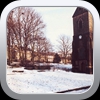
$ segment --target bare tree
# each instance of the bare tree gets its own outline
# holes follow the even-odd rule
[[[24,58],[26,61],[26,55],[27,49],[30,45],[32,49],[35,46],[31,44],[34,44],[34,35],[36,35],[41,32],[42,32],[42,30],[45,26],[45,25],[42,20],[38,13],[34,12],[36,11],[34,10],[30,7],[19,7],[14,9],[12,9],[14,10],[10,12],[9,16],[13,15],[11,16],[13,17],[8,17],[8,22],[7,26],[8,30],[9,30],[7,34],[9,34],[9,33],[11,29],[13,31],[12,33],[14,36],[15,37],[11,39],[13,40],[14,38],[14,40],[17,45],[18,46],[20,59],[21,59],[22,55],[22,50],[24,50]],[[13,21],[9,21],[10,18]],[[9,35],[8,36],[8,41],[9,39]]]
[[[34,41],[35,40],[32,45],[33,45],[32,48],[33,46],[32,51],[32,55],[35,55],[33,56],[32,56],[32,60],[34,63],[34,57],[38,56],[37,57],[39,62],[40,62],[41,56],[45,56],[45,61],[47,61],[47,56],[49,52],[53,51],[52,46],[49,40],[45,37],[43,33],[41,34],[39,36],[39,33],[36,37],[35,35]],[[35,49],[35,53],[34,51]]]
[[[43,43],[43,52],[45,56],[45,61],[48,61],[47,57],[48,53],[53,52],[53,46],[50,41],[46,38],[45,39]]]
[[[30,42],[30,47],[32,51],[32,55],[31,53],[33,63],[34,63],[34,59],[37,55],[39,61],[41,54],[40,56],[40,52],[41,52],[43,47],[42,42],[43,40],[44,42],[44,33],[42,31],[42,27],[41,30],[36,31],[31,37]]]
[[[58,46],[59,52],[61,53],[65,60],[65,64],[66,64],[66,60],[69,53],[70,52],[71,52],[72,47],[70,38],[69,37],[65,35],[61,35],[58,41],[59,45]]]
[[[7,24],[7,44],[8,56],[9,64],[8,62],[9,66],[12,61],[12,53],[13,47],[15,44],[15,39],[14,41],[15,37],[13,33],[14,33],[13,27],[14,25],[13,17],[13,13],[11,12],[8,17]]]
[[[11,36],[15,36],[11,38],[11,41],[15,42],[17,46],[19,51],[18,50],[19,54],[19,59],[21,59],[21,53],[22,49],[21,51],[22,48],[21,48],[23,44],[22,37],[23,39],[22,34],[23,34],[22,31],[22,25],[21,21],[22,17],[22,8],[18,7],[20,8],[13,9],[9,14],[7,21],[7,28],[8,30],[12,30],[12,32]],[[7,33],[9,37],[9,32],[7,32]],[[8,39],[9,41],[9,38]]]

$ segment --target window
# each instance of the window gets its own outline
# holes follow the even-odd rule
[[[83,25],[83,23],[82,19],[79,19],[78,24],[78,28],[81,29],[82,29]]]

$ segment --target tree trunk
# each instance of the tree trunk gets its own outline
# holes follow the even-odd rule
[[[65,65],[67,63],[66,60],[66,56],[65,59]]]
[[[25,68],[27,63],[27,61],[26,63],[27,55],[27,51],[25,46],[25,56],[24,60]]]
[[[32,50],[32,60],[34,66],[34,50]]]

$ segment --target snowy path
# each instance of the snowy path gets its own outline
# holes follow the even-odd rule
[[[22,73],[13,72],[11,71],[15,69],[13,68],[8,68],[7,71],[7,83],[9,88],[10,86],[10,89],[14,92],[23,94],[24,93],[30,94],[31,93],[37,93],[35,94],[40,93],[41,94],[50,93],[54,93],[60,91],[62,91],[75,88],[82,87],[90,85],[94,84],[93,83],[93,75],[89,74],[81,74],[77,73],[67,72],[60,70],[56,70],[53,72],[52,70],[44,72],[39,72],[36,70],[26,70],[23,68],[20,69],[25,71]],[[80,93],[83,91],[79,91]],[[76,91],[75,93],[77,93]]]

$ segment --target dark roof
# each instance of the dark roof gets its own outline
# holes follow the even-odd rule
[[[85,9],[80,7],[77,7],[72,17],[74,17],[86,12],[87,12],[89,11]]]

